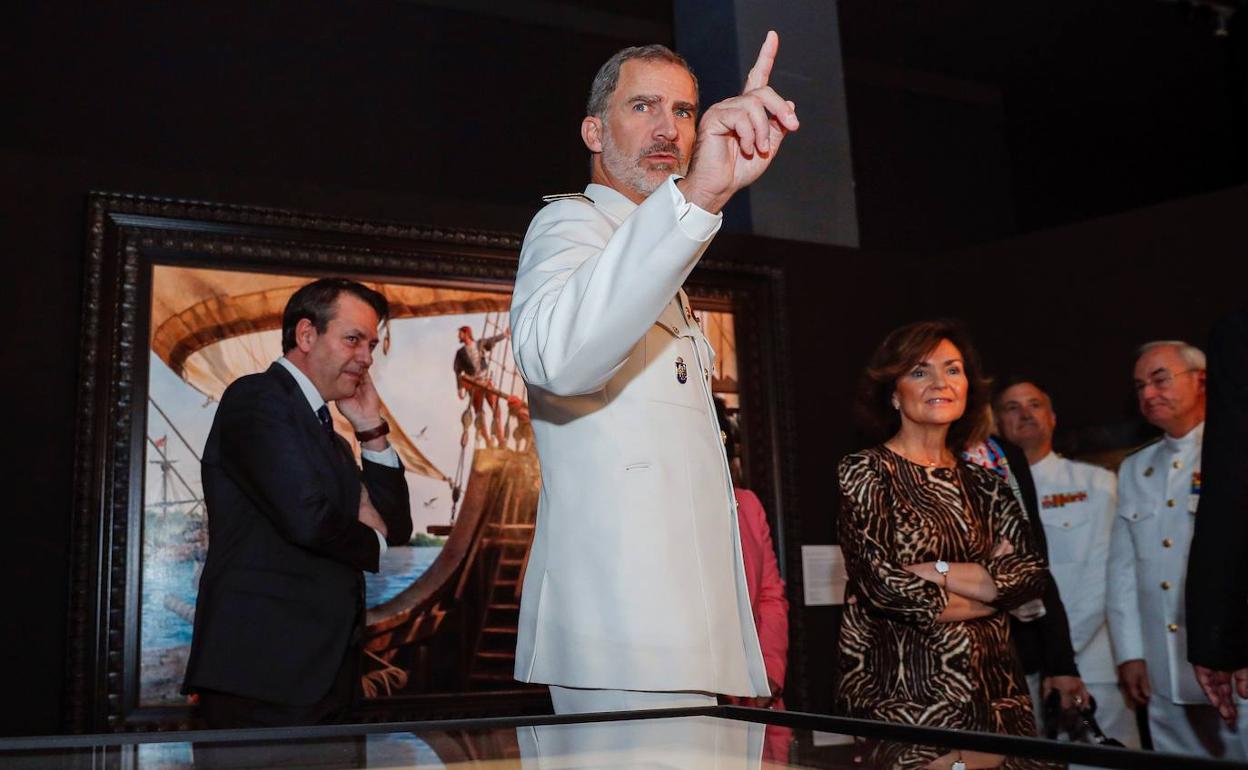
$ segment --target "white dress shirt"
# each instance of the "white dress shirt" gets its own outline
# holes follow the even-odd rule
[[[284,356],[277,360],[294,378],[314,413],[327,404],[310,379],[296,365]],[[385,450],[379,451],[369,450],[361,447],[361,457],[377,464],[398,469],[401,465],[397,452],[394,447],[388,445]],[[389,550],[385,538],[380,531],[374,530],[380,545],[380,555],[384,555]]]

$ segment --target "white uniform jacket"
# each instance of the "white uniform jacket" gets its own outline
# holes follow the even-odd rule
[[[1186,658],[1186,626],[1184,599],[1186,567],[1200,487],[1200,453],[1204,426],[1203,422],[1179,440],[1166,436],[1127,457],[1119,469],[1118,506],[1111,537],[1107,610],[1116,663],[1143,658],[1148,666],[1153,693],[1179,704],[1207,703]]]
[[[662,691],[691,690],[751,697],[769,692],[746,587],[734,499],[709,385],[714,356],[679,289],[719,227],[720,219],[686,202],[671,178],[638,206],[611,188],[590,184],[582,197],[555,201],[541,210],[530,225],[522,249],[511,314],[515,359],[528,387],[533,428],[543,479],[535,536],[523,587],[515,672],[517,679],[570,687]]]
[[[1067,459],[1051,452],[1030,468],[1035,485],[1048,547],[1049,567],[1058,587],[1068,618],[1072,645],[1081,677],[1089,683],[1115,683],[1117,679],[1106,620],[1107,561],[1111,530],[1116,508],[1116,479],[1114,474],[1100,467]]]

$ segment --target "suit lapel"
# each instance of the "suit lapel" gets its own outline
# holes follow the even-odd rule
[[[266,373],[276,378],[281,385],[286,398],[290,399],[294,413],[298,416],[298,426],[309,446],[314,447],[326,470],[332,469],[332,473],[321,474],[327,492],[338,496],[349,509],[350,504],[346,497],[355,485],[358,469],[346,441],[341,436],[327,432],[321,424],[295,379],[281,364],[273,363]]]

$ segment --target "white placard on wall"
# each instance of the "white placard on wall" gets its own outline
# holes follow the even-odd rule
[[[843,604],[847,578],[843,557],[840,547],[835,545],[802,545],[802,558],[804,599],[805,606],[822,606]]]

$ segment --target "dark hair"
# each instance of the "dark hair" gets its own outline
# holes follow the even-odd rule
[[[1056,413],[1055,403],[1051,392],[1042,384],[1041,380],[1026,374],[1015,373],[994,382],[992,390],[991,402],[992,408],[996,411],[1000,411],[1001,400],[1005,391],[1015,386],[1023,384],[1030,384],[1042,392],[1048,400],[1050,408]]]
[[[985,435],[989,418],[987,407],[989,399],[991,380],[984,376],[979,357],[964,326],[956,320],[933,320],[913,323],[899,328],[890,333],[873,353],[860,381],[857,410],[862,426],[877,440],[885,440],[900,429],[900,414],[891,404],[897,381],[943,341],[948,339],[961,353],[969,389],[964,414],[951,425],[946,441],[947,445],[956,451],[961,451],[972,437]]]
[[[604,63],[597,73],[592,83],[586,109],[587,115],[601,118],[605,116],[608,104],[612,95],[617,88],[622,64],[627,61],[634,60],[666,62],[683,67],[692,78],[696,94],[698,87],[697,78],[684,58],[667,47],[660,44],[630,47],[620,50]]]
[[[388,302],[382,294],[357,282],[340,278],[323,278],[303,286],[290,297],[283,312],[282,331],[282,349],[283,355],[296,347],[295,331],[300,319],[309,319],[319,334],[325,333],[329,322],[336,315],[338,296],[345,292],[353,295],[371,306],[376,313],[380,322],[385,322],[389,316]]]

